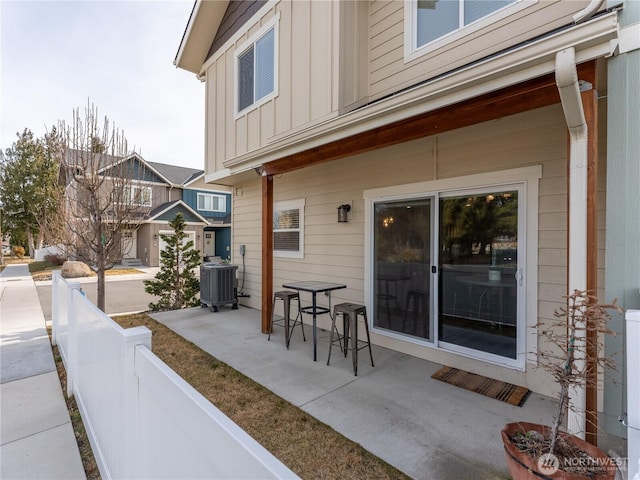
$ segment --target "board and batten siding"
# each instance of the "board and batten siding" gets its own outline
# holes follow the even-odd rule
[[[222,51],[213,56],[211,64],[206,68],[206,172],[222,171],[224,162],[254,151],[268,144],[273,139],[327,118],[335,113],[338,107],[337,77],[339,60],[335,46],[339,32],[339,4],[335,2],[279,2],[259,12],[260,16],[227,43]],[[276,96],[256,107],[238,115],[235,110],[235,100],[237,93],[235,82],[235,64],[236,56],[248,41],[264,26],[275,19],[277,27],[276,47],[277,51]]]
[[[303,259],[274,258],[274,289],[278,290],[285,281],[322,279],[347,284],[347,289],[333,292],[333,304],[343,301],[362,303],[364,299],[365,227],[363,190],[536,165],[542,165],[542,177],[539,183],[538,216],[538,320],[544,322],[554,318],[553,313],[562,303],[567,281],[567,135],[561,105],[556,105],[496,120],[315,166],[274,177],[274,202],[305,198],[305,255]],[[234,216],[233,263],[239,263],[238,245],[247,245],[246,261],[245,292],[252,296],[241,303],[254,308],[261,308],[261,180],[257,178],[236,186]],[[376,334],[371,337],[374,343],[426,359],[481,373],[525,386],[544,394],[552,394],[550,384],[542,373],[528,366],[525,372],[505,368]],[[344,203],[352,203],[348,223],[337,223],[337,206]],[[319,316],[318,326],[327,330],[330,326],[328,316]],[[600,171],[604,168],[604,149],[601,145]],[[603,257],[599,254],[600,277],[604,270]],[[599,202],[600,217],[603,218],[604,202]],[[602,197],[605,183],[601,177],[600,186]],[[537,346],[528,344],[527,351],[533,351]],[[529,326],[537,322],[526,319]],[[602,221],[600,231],[603,236],[604,226]],[[303,303],[310,301],[303,294]]]
[[[376,99],[437,76],[501,51],[573,22],[572,15],[581,10],[588,4],[588,0],[567,1],[559,0],[543,0],[533,3],[505,18],[492,22],[485,27],[455,38],[450,41],[434,42],[434,46],[425,46],[423,55],[406,62],[405,57],[405,2],[393,0],[373,0],[370,5],[369,68],[370,88],[369,94],[371,99]]]

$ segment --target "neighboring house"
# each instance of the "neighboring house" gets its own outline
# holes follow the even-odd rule
[[[127,166],[117,170],[132,175],[127,187],[132,190],[128,198],[138,198],[140,202],[140,214],[143,219],[138,219],[136,227],[122,229],[121,251],[123,264],[133,265],[160,266],[160,254],[165,245],[160,235],[173,233],[168,223],[179,213],[183,213],[186,223],[185,233],[188,239],[193,240],[195,248],[201,251],[204,259],[211,257],[229,258],[231,219],[231,194],[228,187],[215,187],[203,182],[204,172],[201,170],[147,161],[135,152],[124,159],[102,155],[100,173],[109,177],[114,170],[110,167],[116,162]]]
[[[149,166],[155,170],[166,179],[169,191],[169,202],[158,206],[146,221],[147,223],[169,221],[178,213],[175,209],[187,207],[190,212],[183,212],[188,226],[190,221],[195,225],[204,220],[203,229],[195,228],[191,231],[196,248],[200,250],[205,259],[211,259],[215,257],[226,260],[230,260],[231,242],[231,194],[228,187],[211,185],[204,182],[204,171],[153,162],[147,162]],[[164,233],[149,227],[150,234]],[[146,228],[142,227],[139,232],[144,235]],[[183,205],[178,207],[178,199]],[[149,260],[149,266],[155,266]]]
[[[182,200],[207,221],[208,225],[204,228],[202,245],[200,248],[205,258],[210,259],[214,257],[224,260],[231,260],[231,214],[232,198],[228,187],[216,187],[204,182],[204,172],[200,170],[184,183],[182,189]]]
[[[383,1],[197,1],[174,63],[206,81],[206,139],[205,182],[232,186],[234,195],[233,261],[246,251],[247,305],[262,309],[262,331],[267,331],[273,290],[290,280],[314,279],[346,283],[347,289],[335,292],[333,302],[352,301],[367,305],[374,344],[524,386],[544,394],[553,394],[553,383],[535,368],[542,347],[535,329],[543,329],[569,290],[590,289],[607,302],[616,297],[624,308],[640,308],[639,138],[640,2],[522,0],[489,2]],[[605,392],[580,388],[572,400],[580,408],[604,413],[603,424],[610,433],[626,435],[616,418],[625,410],[623,386],[607,383]],[[570,418],[571,431],[585,431],[585,417],[581,413]],[[606,342],[609,353],[622,351],[624,336]],[[348,204],[347,222],[337,222],[337,208]],[[615,317],[614,327],[623,332],[623,317]],[[330,318],[323,316],[318,324],[328,330]]]

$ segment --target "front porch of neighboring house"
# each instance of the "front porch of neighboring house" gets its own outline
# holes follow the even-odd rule
[[[259,330],[261,314],[259,310],[241,306],[237,311],[224,306],[217,314],[201,308],[151,314],[154,318],[209,353],[330,426],[377,456],[416,479],[505,479],[508,475],[500,431],[506,423],[517,421],[549,423],[556,408],[555,400],[532,392],[520,408],[430,378],[442,365],[378,346],[373,346],[374,368],[370,363],[365,350],[361,352],[357,377],[353,374],[351,354],[346,358],[334,349],[328,366],[329,331],[318,329],[318,360],[313,362],[310,324],[305,325],[306,343],[298,326],[295,330],[288,351],[285,346],[284,329],[275,327],[270,341]],[[600,447],[619,449],[619,445],[600,442]]]

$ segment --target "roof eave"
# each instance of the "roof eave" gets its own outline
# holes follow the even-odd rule
[[[216,34],[227,8],[228,1],[217,0],[217,1],[196,0],[182,39],[177,53],[173,63],[177,67],[193,73],[198,74],[202,65],[205,61],[210,47]]]

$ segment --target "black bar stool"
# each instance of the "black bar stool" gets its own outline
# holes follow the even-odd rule
[[[372,354],[366,309],[364,305],[349,303],[342,303],[334,306],[331,330],[329,353],[327,363],[329,366],[332,346],[337,341],[345,357],[350,349],[352,352],[352,357],[354,373],[357,377],[358,357],[358,351],[368,346],[372,368],[374,363]],[[358,340],[358,319],[359,315],[363,315],[366,334],[366,340]],[[336,319],[338,315],[343,315],[343,336],[338,331],[336,325]],[[351,347],[349,347],[349,335],[351,335]],[[338,335],[334,341],[334,333]]]
[[[406,302],[403,321],[402,331],[407,334],[406,325],[410,304],[412,304],[413,333],[416,334],[418,319],[423,320],[424,326],[423,336],[428,336],[429,292],[426,290],[420,290],[412,289],[407,292]]]
[[[303,340],[306,341],[300,308],[300,302],[298,293],[294,291],[286,290],[274,292],[274,295],[272,307],[271,324],[269,330],[268,340],[270,340],[271,333],[274,325],[283,327],[285,330],[285,342],[288,350],[292,331],[300,323],[303,335]],[[276,300],[282,300],[283,302],[284,315],[282,318],[274,319],[274,315]],[[294,320],[292,325],[290,325],[291,320],[290,315],[291,300],[296,300],[298,303],[298,312]]]

